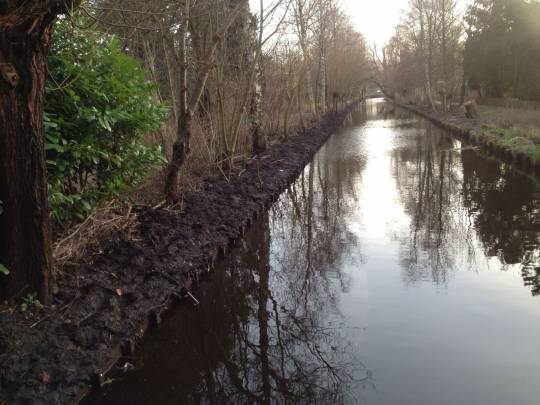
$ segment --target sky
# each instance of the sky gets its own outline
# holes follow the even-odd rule
[[[364,36],[367,42],[371,47],[375,42],[379,48],[386,43],[392,35],[395,27],[398,23],[401,15],[401,11],[406,8],[408,0],[339,0],[341,7],[350,17],[352,21],[357,28]],[[253,12],[259,10],[259,0],[250,0],[250,7]],[[275,0],[264,0],[265,7],[273,3]]]
[[[341,7],[350,17],[355,26],[364,36],[369,46],[376,44],[379,49],[383,47],[393,35],[394,29],[399,22],[403,10],[406,10],[409,0],[339,0]],[[259,0],[250,0],[251,10],[258,10]],[[463,10],[465,5],[472,0],[459,0],[458,3]],[[265,5],[271,4],[274,0],[265,0]]]
[[[343,9],[350,17],[357,28],[364,36],[369,47],[375,43],[379,49],[390,39],[393,34],[395,26],[399,23],[402,11],[407,7],[408,0],[341,0]]]
[[[369,46],[376,44],[379,49],[391,38],[394,32],[394,28],[398,24],[403,11],[406,10],[409,0],[341,0],[343,9],[351,18],[356,27],[364,36]],[[457,5],[460,12],[464,11],[471,0],[458,0]]]

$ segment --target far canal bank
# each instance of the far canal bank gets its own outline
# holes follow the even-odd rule
[[[427,119],[436,125],[448,131],[463,140],[471,144],[481,147],[485,153],[509,164],[530,175],[540,178],[540,156],[537,151],[538,147],[529,140],[519,136],[510,137],[504,134],[504,130],[491,127],[487,125],[479,119],[468,119],[463,112],[453,112],[445,113],[437,112],[425,107],[409,104],[390,101],[399,107],[405,109],[421,116]]]

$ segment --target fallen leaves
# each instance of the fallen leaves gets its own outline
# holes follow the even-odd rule
[[[43,384],[47,384],[50,383],[51,377],[49,372],[45,370],[41,373],[41,380]]]

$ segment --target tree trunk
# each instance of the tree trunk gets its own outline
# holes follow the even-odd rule
[[[192,130],[192,112],[189,108],[188,103],[187,72],[188,68],[187,53],[187,38],[190,9],[190,0],[183,0],[182,5],[182,18],[179,33],[179,70],[180,74],[179,83],[180,88],[179,107],[177,131],[177,138],[173,146],[173,150],[165,182],[165,192],[166,198],[170,201],[174,201],[178,196],[180,171],[186,160],[190,152],[190,142]]]
[[[425,45],[426,37],[425,30],[424,13],[425,9],[423,0],[418,1],[420,29],[420,45],[421,57],[423,65],[424,75],[424,85],[427,98],[432,109],[436,110],[435,104],[433,99],[431,82],[430,65],[431,58],[428,59],[426,56]],[[431,56],[431,45],[429,51]],[[427,33],[430,35],[432,33]]]
[[[325,15],[326,11],[325,7],[321,3],[320,10],[320,23],[319,48],[320,52],[319,59],[319,78],[318,82],[319,86],[318,88],[320,103],[320,108],[319,112],[322,116],[326,111],[326,107],[327,78],[326,55],[326,28]]]
[[[259,62],[254,62],[258,65],[254,68],[257,69],[256,78],[255,82],[252,87],[250,110],[250,122],[252,138],[252,152],[256,155],[266,151],[266,138],[262,130],[262,124],[261,120],[262,116],[262,104],[263,100],[262,81],[262,75],[260,69]]]
[[[321,77],[320,88],[321,96],[320,94],[321,104],[321,114],[322,114],[326,113],[327,105],[327,79],[326,60],[326,56],[324,52],[321,56]]]
[[[192,114],[190,110],[182,116],[179,119],[177,134],[177,141],[174,143],[172,156],[169,165],[165,182],[165,193],[168,200],[174,202],[178,198],[179,192],[179,183],[180,171],[187,160],[190,153],[190,144],[192,132]]]
[[[448,48],[447,41],[447,34],[448,36],[447,29],[447,7],[446,0],[442,0],[442,19],[441,23],[442,25],[441,32],[442,30],[441,49],[442,65],[443,75],[443,79],[447,86],[449,82],[448,77],[447,54],[448,53],[447,48]]]
[[[298,112],[299,114],[300,126],[303,132],[306,128],[303,113],[302,105],[301,88],[302,90],[301,83],[300,81],[299,83],[296,90]]]
[[[46,61],[54,15],[42,15],[27,23],[14,27],[0,27],[0,69],[2,74],[0,78],[0,200],[2,201],[3,213],[0,217],[0,262],[9,268],[11,272],[9,276],[0,278],[1,293],[9,296],[20,293],[24,290],[39,291],[41,301],[47,304],[49,300],[49,283],[52,263],[50,225],[48,209],[46,172],[44,151],[43,126],[44,93],[46,73]]]
[[[294,98],[294,93],[292,96],[290,93],[288,89],[287,88],[286,98],[287,96],[287,101],[284,115],[283,128],[283,133],[286,140],[288,140],[289,136],[288,131],[289,133],[289,129],[288,125],[290,112]]]
[[[255,76],[252,84],[250,113],[251,117],[252,151],[254,155],[259,154],[265,151],[267,146],[266,137],[262,130],[263,91],[263,69],[261,65],[261,58],[263,42],[264,26],[264,7],[263,0],[260,0],[260,4],[259,27],[257,49],[255,53],[254,64],[253,68]]]
[[[306,96],[311,114],[314,119],[317,115],[316,102],[313,93],[313,84],[311,68],[311,60],[309,48],[307,42],[308,41],[307,34],[307,23],[303,8],[304,4],[299,0],[296,5],[296,21],[298,32],[300,47],[302,51],[303,61],[305,72],[305,76],[304,76],[306,88]]]

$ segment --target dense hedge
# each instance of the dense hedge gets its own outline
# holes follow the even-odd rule
[[[153,100],[154,85],[146,80],[144,71],[136,60],[121,51],[119,42],[115,37],[82,27],[86,21],[62,19],[56,25],[52,47],[49,56],[49,73],[47,82],[44,123],[51,215],[56,224],[65,224],[88,215],[98,201],[125,191],[142,179],[148,171],[149,166],[163,164],[164,160],[159,145],[147,145],[143,143],[144,135],[160,127],[167,113],[166,109]]]

